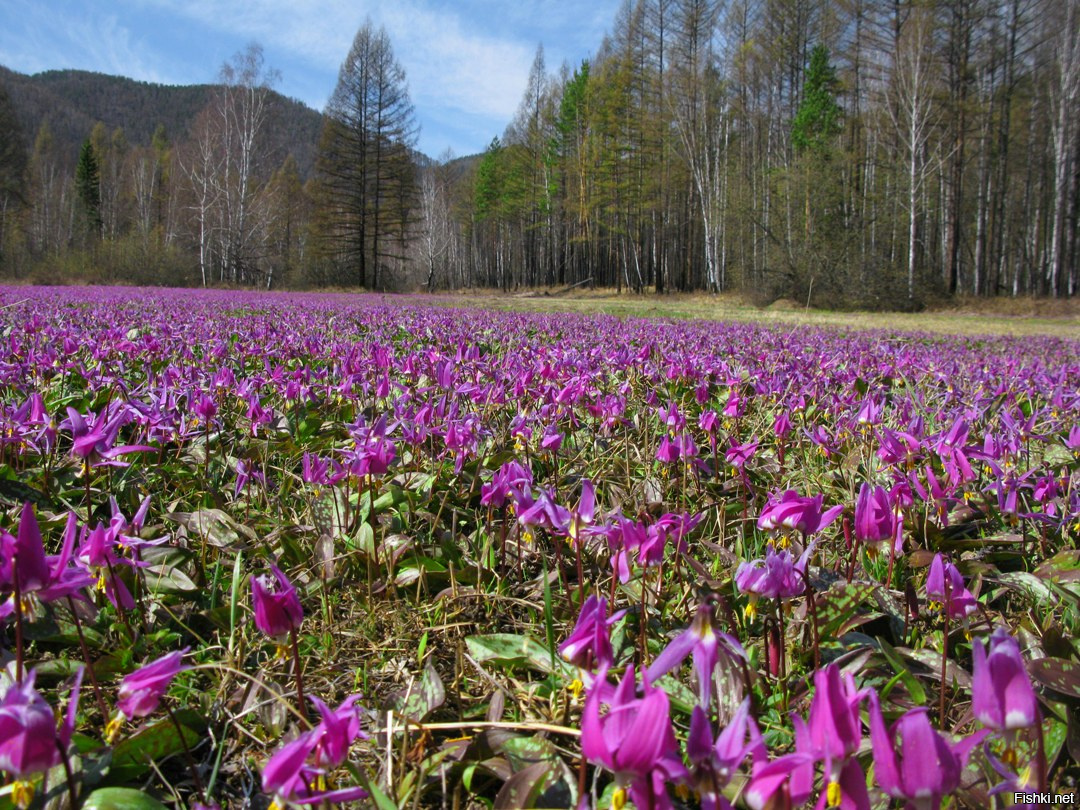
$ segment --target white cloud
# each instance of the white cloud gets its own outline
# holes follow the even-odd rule
[[[331,2],[291,2],[287,0],[257,0],[241,3],[226,3],[209,0],[149,0],[152,4],[199,21],[203,25],[238,36],[261,41],[268,50],[288,55],[332,76],[326,95],[331,94],[336,73],[364,19],[370,15],[373,24],[386,26],[396,57],[406,71],[413,100],[417,107],[438,105],[484,116],[510,117],[516,107],[527,74],[533,47],[508,37],[496,37],[477,32],[452,9],[436,9],[417,1],[399,2],[381,0],[360,4],[338,0]]]
[[[215,80],[218,66],[251,40],[263,44],[267,66],[282,71],[281,91],[320,109],[333,91],[339,67],[365,17],[388,31],[396,57],[406,71],[411,96],[423,128],[420,147],[433,154],[452,144],[457,151],[470,151],[463,141],[471,131],[484,133],[471,148],[480,149],[510,121],[520,101],[537,43],[544,42],[548,70],[554,73],[565,59],[573,65],[597,47],[619,0],[595,0],[587,5],[567,0],[251,0],[113,0],[107,5],[96,0],[0,0],[0,18],[19,23],[0,27],[0,62],[24,72],[71,66],[111,72],[146,80],[180,84]]]

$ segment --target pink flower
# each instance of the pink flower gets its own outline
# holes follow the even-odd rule
[[[886,728],[876,693],[871,692],[869,718],[876,779],[883,791],[891,797],[904,800],[909,810],[938,810],[943,797],[952,793],[959,786],[961,774],[971,749],[982,740],[986,732],[979,732],[956,744],[950,742],[932,727],[925,707],[919,707],[906,712],[890,729]]]
[[[600,708],[606,683],[606,666],[601,669],[595,685],[587,697],[582,722],[582,753],[589,761],[603,766],[614,774],[620,792],[628,782],[630,798],[637,807],[648,807],[654,810],[668,810],[673,807],[665,787],[688,776],[681,760],[669,717],[669,698],[663,690],[651,687],[645,679],[643,698],[636,698],[634,669],[631,665],[608,701],[608,712],[601,717]]]
[[[902,520],[885,489],[880,486],[871,487],[866,483],[862,483],[855,506],[855,537],[865,543],[874,543],[892,539],[896,552],[901,551],[903,542],[902,527]]]
[[[976,718],[987,727],[1000,731],[1030,727],[1038,722],[1039,713],[1036,697],[1017,642],[1004,627],[998,626],[989,639],[989,653],[979,640],[972,643],[973,660],[972,711]]]
[[[963,618],[975,611],[978,603],[974,596],[965,586],[963,578],[956,566],[944,560],[940,553],[934,557],[930,567],[926,583],[926,594],[927,598],[938,602],[947,609],[950,618]]]
[[[728,725],[724,728],[714,742],[706,711],[699,705],[694,706],[686,746],[687,756],[693,768],[692,778],[700,796],[702,810],[725,810],[732,807],[721,791],[728,785],[739,766],[752,750],[765,748],[757,726],[750,714],[750,698],[745,698]]]
[[[17,535],[13,536],[0,529],[0,591],[10,595],[0,606],[0,619],[14,613],[14,591],[17,577],[20,596],[32,594],[42,602],[48,602],[75,594],[95,581],[89,574],[69,564],[73,553],[77,526],[74,512],[69,515],[60,554],[53,556],[46,556],[40,531],[31,504],[26,502],[22,511]]]
[[[362,800],[368,796],[367,791],[358,786],[319,791],[312,788],[321,776],[338,767],[346,760],[350,748],[357,739],[367,739],[359,727],[360,721],[358,711],[354,705],[359,696],[351,695],[336,709],[331,709],[318,698],[311,698],[322,718],[319,724],[278,749],[267,762],[262,771],[262,791],[280,797],[282,804],[314,805],[324,803],[342,803]]]
[[[609,666],[614,663],[609,628],[625,615],[625,610],[617,612],[610,617],[607,616],[607,599],[590,594],[583,605],[572,634],[559,646],[559,652],[565,660],[576,666],[590,669],[597,666]]]
[[[177,673],[191,668],[182,664],[182,657],[190,648],[186,648],[166,655],[124,677],[118,691],[117,707],[126,718],[144,717],[154,712]]]
[[[61,763],[60,750],[68,748],[74,728],[79,693],[84,670],[80,668],[72,688],[67,711],[58,730],[53,708],[34,689],[35,672],[31,671],[23,681],[9,686],[0,699],[0,769],[18,777],[46,771]]]
[[[759,529],[772,531],[781,528],[798,531],[805,535],[812,534],[825,528],[837,518],[844,508],[839,504],[822,513],[823,494],[813,497],[800,496],[795,490],[786,490],[777,498],[773,498],[760,515],[757,524]]]
[[[273,578],[266,575],[252,576],[251,581],[256,625],[260,631],[271,637],[283,636],[299,628],[303,619],[303,610],[296,589],[276,565],[270,564]]]
[[[680,665],[688,655],[692,655],[698,685],[699,705],[707,710],[711,701],[713,673],[722,652],[726,659],[740,658],[747,660],[746,652],[736,638],[713,628],[713,605],[704,603],[698,607],[691,625],[668,644],[648,669],[648,681],[654,681]]]

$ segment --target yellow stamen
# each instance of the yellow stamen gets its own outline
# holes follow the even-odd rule
[[[624,788],[618,787],[612,795],[611,806],[612,810],[623,810],[627,802],[627,794]]]
[[[126,718],[122,712],[120,712],[107,722],[105,733],[105,740],[107,744],[111,745],[119,734],[121,728]]]
[[[579,701],[584,687],[583,683],[580,679],[576,678],[567,686],[567,691],[571,694],[575,703]]]
[[[828,807],[833,808],[840,806],[842,797],[841,790],[839,783],[835,781],[830,781],[827,786],[826,794]]]
[[[32,803],[35,791],[34,784],[29,781],[16,780],[12,785],[11,798],[13,804],[21,810],[26,810]]]
[[[286,660],[290,654],[290,647],[286,644],[276,644],[275,660]]]
[[[747,622],[752,621],[756,618],[757,613],[756,606],[756,600],[753,595],[752,595],[750,600],[744,609],[744,616]]]

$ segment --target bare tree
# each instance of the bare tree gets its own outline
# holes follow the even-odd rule
[[[1080,36],[1077,31],[1080,24],[1080,0],[1066,0],[1064,20],[1056,47],[1057,67],[1057,83],[1052,99],[1056,114],[1053,121],[1054,204],[1048,291],[1053,297],[1064,293],[1071,296],[1076,292],[1076,273],[1074,267],[1069,267],[1070,242],[1075,239],[1075,213],[1071,210],[1075,204],[1076,165],[1078,158],[1077,120],[1080,115]]]
[[[918,265],[919,213],[919,198],[926,176],[926,153],[933,126],[934,75],[936,70],[934,41],[937,22],[931,7],[919,5],[906,8],[903,17],[897,16],[893,74],[889,91],[890,99],[886,106],[899,139],[904,148],[907,179],[908,243],[907,264],[907,289],[909,302],[915,299],[915,283]]]

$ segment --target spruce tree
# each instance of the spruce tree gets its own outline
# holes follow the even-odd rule
[[[840,132],[842,111],[836,100],[836,93],[838,86],[835,70],[829,62],[828,48],[818,43],[812,50],[804,84],[803,98],[792,125],[792,142],[797,150],[804,151],[808,149],[821,153],[827,153],[829,141]]]
[[[91,142],[88,138],[83,143],[76,168],[75,178],[76,192],[82,208],[88,233],[92,236],[100,236],[102,227],[99,165]]]

